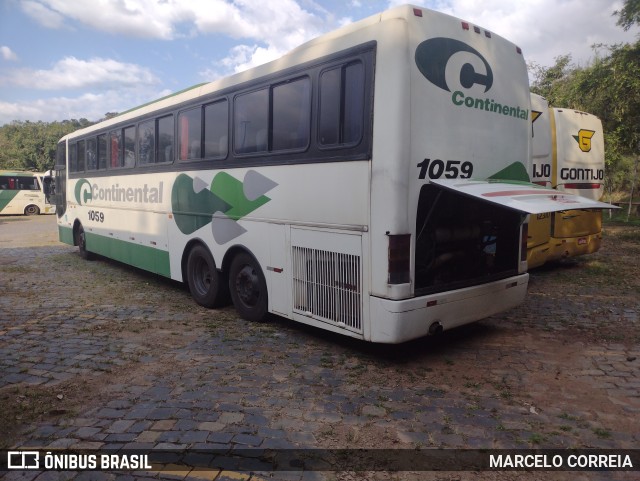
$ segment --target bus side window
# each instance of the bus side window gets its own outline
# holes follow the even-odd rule
[[[340,67],[332,68],[323,72],[320,77],[320,89],[318,138],[321,146],[330,147],[335,147],[346,144],[355,145],[360,142],[364,129],[364,65],[358,61]]]
[[[363,133],[364,111],[364,68],[362,63],[358,62],[346,66],[344,69],[344,81],[343,85],[344,93],[344,97],[343,142],[347,144],[357,144],[360,140]]]
[[[85,140],[80,140],[77,144],[78,149],[77,156],[77,172],[81,172],[85,170],[85,157],[86,155]]]
[[[202,110],[200,106],[180,113],[178,117],[179,121],[179,148],[180,160],[196,160],[202,158],[201,140],[202,142]]]
[[[107,134],[102,134],[97,136],[97,170],[105,170],[107,167]]]
[[[158,118],[158,137],[157,141],[158,149],[158,163],[169,163],[174,161],[174,119],[173,115]]]
[[[152,164],[156,162],[156,148],[155,150],[156,136],[155,130],[156,120],[149,120],[139,124],[138,129],[138,142],[139,164],[142,165]]]
[[[205,106],[204,111],[204,121],[205,125],[204,134],[204,157],[226,158],[228,151],[228,104],[227,99],[211,104]]]
[[[274,86],[272,90],[272,151],[306,148],[309,142],[309,137],[311,110],[311,82],[307,77]]]
[[[111,153],[110,168],[117,168],[122,166],[122,151],[120,150],[121,140],[121,131],[110,131],[110,145]]]
[[[268,150],[268,138],[269,96],[269,88],[263,88],[263,89],[239,95],[235,98],[234,105],[234,149],[236,153],[241,154],[260,152]]]
[[[69,146],[69,168],[70,172],[76,172],[78,171],[77,148],[77,144],[75,143],[70,143]]]
[[[91,138],[86,140],[86,170],[97,170],[96,144],[96,138]]]
[[[123,167],[131,167],[135,166],[135,127],[131,126],[123,129],[124,139],[124,145],[123,158],[124,162]]]

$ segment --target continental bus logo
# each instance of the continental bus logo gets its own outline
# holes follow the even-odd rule
[[[225,172],[220,172],[215,175],[210,185],[198,177],[193,178],[186,174],[180,174],[173,185],[171,196],[172,209],[176,225],[183,234],[189,235],[210,223],[214,239],[220,246],[241,235],[247,230],[236,222],[271,200],[265,194],[279,184],[255,171],[248,170],[242,182]]]
[[[97,183],[91,184],[88,180],[83,178],[76,183],[74,192],[76,201],[80,205],[86,205],[94,201],[119,202],[154,204],[158,204],[163,202],[163,182],[159,182],[157,186],[153,187],[146,184],[140,187],[121,187],[118,183],[107,187],[100,187]]]
[[[415,54],[415,60],[419,70],[430,83],[443,90],[451,93],[451,101],[455,106],[477,109],[501,115],[527,120],[529,116],[529,110],[521,107],[502,104],[490,98],[473,97],[462,90],[468,90],[477,85],[484,87],[484,93],[488,92],[493,85],[493,71],[487,60],[476,50],[464,42],[450,38],[438,37],[423,41],[417,48]],[[469,62],[464,62],[459,71],[459,88],[452,88],[448,83],[446,74],[453,57],[460,53],[465,53],[469,58]]]
[[[591,148],[591,138],[595,135],[595,131],[583,129],[579,130],[577,137],[576,135],[572,136],[577,142],[579,147],[582,152],[590,152]]]

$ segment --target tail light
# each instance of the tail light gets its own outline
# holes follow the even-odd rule
[[[600,189],[601,185],[600,183],[566,183],[568,184],[564,184],[564,187],[568,189]]]
[[[389,242],[388,255],[388,284],[400,284],[410,282],[410,259],[411,237],[410,233],[400,235],[388,235]]]

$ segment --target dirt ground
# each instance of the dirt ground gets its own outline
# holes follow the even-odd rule
[[[232,307],[209,311],[196,305],[181,285],[108,260],[83,261],[73,247],[57,244],[54,216],[31,218],[0,218],[0,385],[0,446],[46,446],[90,449],[149,442],[195,447],[194,441],[321,448],[589,448],[636,449],[640,443],[640,227],[607,225],[602,249],[596,254],[554,264],[532,271],[527,301],[518,308],[433,338],[420,339],[396,347],[366,344],[277,318],[261,325],[240,321]],[[415,479],[639,479],[632,473],[533,473],[417,474]],[[381,472],[335,474],[336,479],[407,479]]]

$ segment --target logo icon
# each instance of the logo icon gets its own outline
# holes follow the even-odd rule
[[[583,129],[579,130],[579,131],[577,136],[572,136],[577,142],[579,147],[582,152],[589,152],[591,149],[591,140],[595,133],[595,131]]]
[[[7,456],[7,469],[39,469],[39,451],[8,451]]]
[[[247,231],[236,222],[271,200],[265,194],[279,184],[253,170],[248,170],[242,182],[225,172],[220,172],[215,175],[210,185],[199,177],[193,178],[186,174],[181,174],[177,177],[172,189],[172,208],[176,225],[183,234],[189,235],[210,223],[214,239],[219,245],[229,242]]]
[[[532,123],[533,123],[541,116],[543,112],[534,110],[532,110],[531,113]]]
[[[93,198],[93,194],[92,187],[90,183],[87,179],[80,179],[76,184],[74,192],[76,201],[77,201],[78,205],[82,205],[86,203]],[[85,184],[88,187],[84,188]]]
[[[460,67],[459,76],[459,82],[461,87],[469,89],[476,85],[484,86],[485,93],[493,86],[493,72],[487,60],[475,49],[463,42],[451,38],[437,37],[422,42],[416,49],[415,60],[419,70],[431,83],[443,90],[451,92],[452,90],[447,81],[447,68],[453,57],[459,53],[465,53],[480,61],[474,62],[476,66],[467,61]],[[481,61],[484,71],[477,71]]]
[[[543,113],[544,112],[533,110],[531,111],[532,129],[532,137],[535,137],[534,125],[533,125],[536,121]]]

